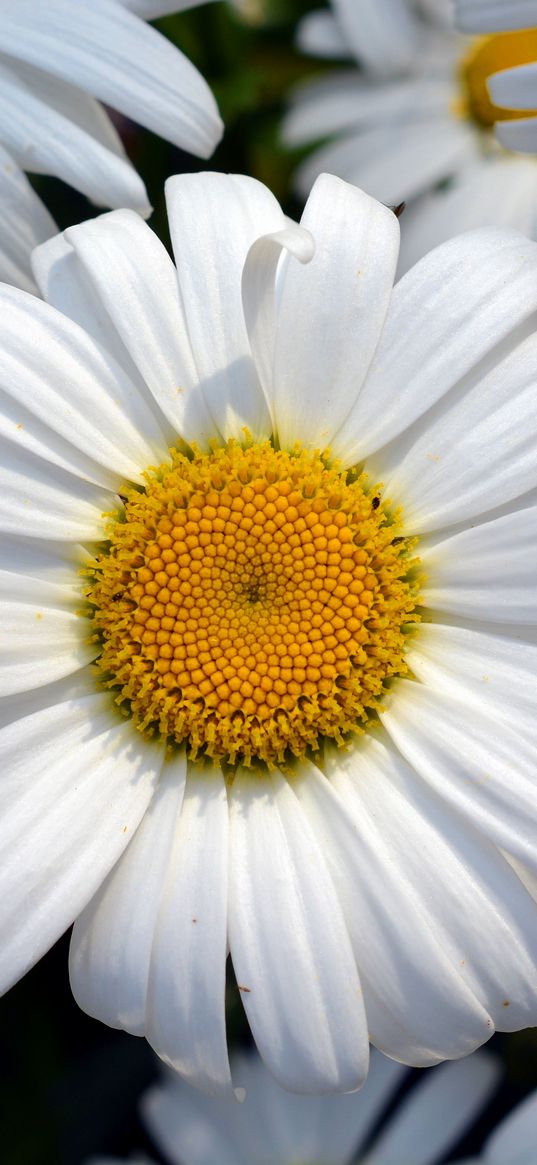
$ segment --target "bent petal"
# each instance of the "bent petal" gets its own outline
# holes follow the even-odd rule
[[[301,224],[313,237],[316,253],[305,267],[287,257],[278,285],[278,318],[274,358],[274,409],[277,432],[282,446],[290,449],[297,440],[311,448],[325,449],[354,404],[371,364],[389,306],[399,246],[399,226],[393,213],[355,188],[330,175],[323,175],[317,182],[307,202]]]
[[[166,194],[171,234],[178,274],[179,287],[195,364],[207,407],[221,435],[243,440],[246,429],[257,440],[270,436],[271,422],[250,350],[242,306],[241,280],[244,264],[250,247],[259,237],[282,229],[286,225],[283,213],[273,195],[255,179],[237,175],[205,173],[175,176],[166,182]]]

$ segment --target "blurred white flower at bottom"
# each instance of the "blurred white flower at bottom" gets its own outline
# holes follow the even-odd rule
[[[141,1105],[144,1122],[161,1154],[173,1165],[324,1165],[435,1165],[459,1141],[494,1092],[500,1071],[498,1061],[482,1051],[460,1061],[453,1061],[423,1071],[386,1117],[398,1090],[410,1075],[409,1070],[373,1049],[370,1072],[365,1086],[357,1093],[319,1097],[303,1097],[281,1089],[256,1054],[234,1057],[233,1076],[246,1090],[243,1104],[206,1097],[166,1070],[160,1082],[143,1094]],[[504,1153],[507,1141],[500,1135],[504,1127],[513,1131],[513,1144],[517,1144],[517,1123],[509,1116],[492,1138]],[[117,1165],[114,1159],[98,1157],[85,1165]],[[508,1158],[485,1155],[483,1161],[505,1165]],[[129,1159],[129,1165],[149,1165],[143,1158]],[[537,1101],[531,1126],[537,1132]]]

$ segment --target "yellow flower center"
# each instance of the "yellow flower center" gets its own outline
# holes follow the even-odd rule
[[[246,447],[230,442],[206,455],[195,451],[191,458],[171,449],[171,463],[147,472],[145,488],[128,493],[123,517],[110,523],[108,548],[93,563],[88,595],[102,651],[98,661],[102,677],[140,729],[163,735],[170,742],[187,742],[189,754],[252,764],[257,759],[271,765],[318,747],[325,736],[343,743],[345,734],[361,730],[377,706],[387,678],[405,673],[403,625],[416,616],[417,586],[410,542],[402,535],[398,515],[389,514],[363,474],[339,471],[322,456],[297,447],[291,452],[277,451],[268,443]]]
[[[488,93],[487,80],[492,74],[512,67],[529,63],[537,59],[537,29],[526,29],[517,31],[501,33],[476,39],[461,63],[460,74],[463,91],[462,113],[484,127],[490,127],[497,121],[533,116],[537,111],[528,111],[509,110],[493,105]]]

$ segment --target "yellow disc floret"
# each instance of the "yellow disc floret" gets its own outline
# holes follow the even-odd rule
[[[522,111],[505,109],[494,105],[489,96],[486,82],[494,73],[513,67],[533,62],[537,57],[537,29],[525,29],[517,31],[502,33],[475,39],[460,66],[461,81],[464,93],[463,104],[464,115],[472,119],[481,126],[489,128],[499,121],[534,116],[537,111],[526,110]]]
[[[132,715],[139,729],[161,733],[169,742],[187,742],[189,754],[252,764],[257,759],[271,765],[318,747],[325,736],[342,743],[347,733],[361,730],[378,704],[388,677],[405,674],[403,626],[412,620],[417,599],[414,566],[395,514],[390,516],[362,474],[337,471],[323,456],[297,448],[290,452],[275,450],[269,443],[247,447],[231,442],[204,455],[196,451],[191,458],[171,449],[171,463],[147,472],[145,488],[128,493],[122,518],[110,522],[108,546],[93,564],[88,595],[102,649],[98,662],[104,682],[116,691],[117,702]]]

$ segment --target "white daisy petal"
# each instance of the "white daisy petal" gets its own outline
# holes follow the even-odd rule
[[[91,622],[77,610],[81,603],[80,588],[72,588],[0,569],[0,696],[9,695],[49,683],[81,668],[98,654],[99,648],[91,639]]]
[[[495,718],[446,694],[439,694],[422,684],[399,679],[396,690],[396,699],[391,699],[381,718],[390,735],[405,758],[428,783],[478,830],[532,869],[536,869],[535,831],[537,823],[534,789],[534,746],[528,744],[505,724],[498,734]]]
[[[180,292],[195,363],[207,407],[222,436],[243,439],[245,427],[257,439],[269,436],[271,429],[270,420],[249,347],[240,294],[242,269],[250,246],[260,236],[281,230],[286,224],[280,207],[269,191],[254,179],[220,174],[190,174],[167,180],[166,192],[171,234],[178,272]]]
[[[297,46],[301,51],[320,57],[344,58],[349,56],[349,47],[342,30],[333,15],[327,10],[318,10],[306,14],[299,23],[297,31]]]
[[[23,449],[16,449],[11,443],[0,438],[0,532],[71,542],[102,540],[107,518],[113,511],[119,509],[119,500],[104,490],[30,454]]]
[[[383,843],[397,869],[403,895],[413,900],[446,961],[484,1007],[496,1027],[504,1031],[534,1023],[536,1008],[532,987],[537,963],[537,940],[533,937],[536,906],[496,847],[467,826],[425,785],[387,740],[369,737],[360,742],[343,770],[338,753],[330,754],[330,774],[336,788],[347,798],[357,792],[357,812],[382,822]]]
[[[442,115],[406,123],[391,119],[383,124],[344,136],[328,143],[317,150],[300,165],[295,175],[299,191],[307,193],[316,177],[323,172],[334,173],[359,186],[370,195],[387,204],[397,204],[406,199],[415,198],[435,184],[448,178],[471,160],[474,154],[473,132],[462,122],[455,122]]]
[[[389,303],[398,252],[399,230],[395,215],[356,189],[328,175],[321,177],[311,194],[301,224],[313,234],[316,254],[306,267],[288,259],[278,292],[278,321],[274,359],[274,407],[276,426],[281,445],[290,449],[298,439],[309,447],[324,449],[331,444],[332,437],[349,411],[364,380],[378,342]],[[360,335],[360,344],[356,345],[356,328]]]
[[[537,22],[537,7],[536,0],[455,0],[455,18],[457,26],[464,32],[491,32],[535,26]]]
[[[491,715],[516,728],[517,732],[534,734],[535,728],[534,678],[537,672],[537,645],[520,642],[504,635],[496,635],[472,629],[437,623],[424,623],[420,628],[419,634],[411,639],[405,656],[411,672],[437,692],[463,696],[464,700],[478,709],[482,707]]]
[[[443,113],[450,99],[451,87],[448,82],[407,78],[382,81],[361,78],[356,70],[338,70],[306,81],[294,88],[291,94],[290,107],[282,122],[281,129],[282,139],[287,146],[294,147],[317,141],[326,135],[384,123],[386,118],[401,120],[415,110],[418,101],[429,114],[433,109]],[[359,165],[361,152],[358,147],[355,163]]]
[[[184,56],[152,28],[136,18],[123,7],[108,0],[78,0],[75,12],[70,0],[50,0],[45,14],[36,0],[3,0],[1,30],[3,52],[48,71],[62,80],[73,83],[182,148],[190,149],[200,156],[209,156],[221,135],[221,125],[214,99],[202,77]]]
[[[494,103],[505,108],[519,110],[527,109],[534,111],[537,92],[537,61],[527,64],[521,64],[513,68],[507,68],[492,75],[487,82],[491,98]]]
[[[256,1158],[248,1155],[249,1137],[244,1134],[242,1108],[225,1100],[196,1093],[175,1080],[167,1077],[162,1084],[155,1085],[143,1094],[140,1105],[144,1123],[156,1143],[172,1165],[206,1165],[213,1161],[221,1165],[251,1165]]]
[[[53,174],[82,192],[99,205],[115,205],[125,203],[147,216],[151,209],[143,182],[126,157],[111,150],[70,116],[67,104],[64,111],[46,95],[46,100],[41,97],[37,81],[22,75],[16,64],[12,65],[1,61],[0,66],[0,120],[2,127],[2,140],[21,167],[38,173]]]
[[[511,227],[532,238],[537,232],[537,167],[534,160],[507,153],[503,156],[494,155],[476,159],[475,163],[466,167],[442,191],[436,190],[407,206],[401,220],[401,247],[398,271],[402,275],[437,245],[462,232],[486,226]]]
[[[257,1045],[270,1070],[285,1087],[301,1092],[341,1090],[348,1091],[361,1085],[367,1072],[368,1048],[360,986],[345,925],[322,856],[289,786],[278,772],[265,775],[239,770],[231,789],[230,946],[239,989]]]
[[[79,544],[50,542],[40,538],[28,539],[23,536],[3,535],[0,544],[0,570],[15,575],[20,574],[39,583],[43,580],[64,587],[68,594],[72,594],[75,589],[80,596],[80,571],[90,557],[90,552]]]
[[[168,14],[173,14],[199,6],[208,2],[208,0],[117,0],[123,7],[143,18],[149,20],[153,20]]]
[[[356,56],[368,67],[381,73],[401,70],[411,62],[420,44],[420,26],[411,13],[407,0],[384,0],[379,4],[378,0],[362,0],[359,9],[353,0],[334,0],[334,6],[344,35]]]
[[[537,1125],[537,1093],[533,1092],[506,1117],[487,1140],[484,1160],[490,1165],[503,1165],[508,1161],[516,1165],[530,1165],[535,1151],[535,1133]]]
[[[30,292],[36,292],[36,287],[32,274],[29,259],[32,249],[55,232],[56,228],[54,221],[22,172],[7,152],[0,145],[0,197],[2,208],[2,215],[0,223],[0,280],[13,284]]]
[[[91,667],[86,667],[61,679],[45,685],[10,696],[0,697],[0,728],[38,712],[66,701],[77,700],[86,696],[95,694],[95,678]]]
[[[233,1096],[226,1044],[225,1011],[225,979],[227,944],[228,804],[223,776],[219,767],[208,773],[196,765],[189,765],[184,801],[173,841],[153,943],[147,1005],[147,1038],[159,1055],[192,1084],[212,1095]]]
[[[64,232],[56,235],[37,247],[32,253],[31,262],[33,274],[41,295],[48,303],[81,327],[103,348],[110,353],[140,391],[152,404],[162,425],[164,420],[122,341],[108,313],[104,312],[98,295]]]
[[[492,621],[534,624],[537,620],[537,605],[535,587],[537,564],[537,507],[529,507],[473,527],[439,541],[429,548],[425,543],[420,548],[420,558],[427,577],[423,590],[424,602],[429,607],[459,615]]]
[[[49,306],[18,290],[5,285],[0,288],[0,342],[3,354],[0,382],[1,389],[84,455],[105,468],[103,484],[119,486],[126,480],[139,482],[143,480],[141,471],[158,457],[161,461],[166,446],[154,418],[137,390],[110,355],[106,354],[77,326]],[[31,348],[24,342],[30,328],[34,339]]]
[[[114,1027],[121,1027],[135,1035],[143,1035],[146,1027],[147,994],[154,933],[167,873],[169,859],[183,800],[186,775],[186,761],[183,752],[174,762],[166,761],[154,796],[135,835],[126,851],[75,923],[70,949],[70,975],[72,990],[80,1006],[87,1012]],[[139,894],[141,876],[143,880],[143,897]]]
[[[223,1165],[249,1165],[262,1160],[263,1165],[277,1165],[294,1160],[306,1162],[330,1161],[331,1165],[347,1165],[407,1074],[402,1067],[373,1050],[368,1080],[358,1094],[317,1098],[294,1095],[281,1089],[256,1054],[235,1055],[232,1060],[233,1077],[245,1087],[246,1099],[240,1106],[194,1093],[176,1076],[167,1073],[162,1080],[143,1095],[141,1105],[144,1123],[166,1158],[178,1165],[204,1165],[213,1161]]]
[[[65,231],[66,241],[72,246],[83,272],[88,278],[98,301],[105,309],[131,359],[167,418],[186,442],[194,440],[203,445],[218,435],[207,409],[198,380],[179,296],[176,272],[164,247],[153,232],[130,211],[116,211]]]
[[[375,473],[382,479],[387,497],[404,498],[405,520],[412,531],[418,533],[464,521],[516,498],[537,484],[537,401],[535,391],[535,377],[537,370],[537,332],[518,345],[504,360],[498,360],[490,372],[461,393],[449,394],[441,400],[408,451],[400,452],[397,443],[387,459],[381,454],[375,458]]]
[[[383,1051],[404,1062],[423,1065],[466,1054],[485,1041],[494,1030],[488,1013],[462,979],[440,938],[400,860],[394,860],[390,825],[391,813],[389,799],[380,826],[358,781],[353,776],[354,755],[340,754],[331,767],[333,787],[314,765],[301,763],[298,774],[297,792],[314,827],[320,848],[325,853],[352,938],[355,954],[360,970],[371,1039]],[[413,959],[408,948],[408,934],[413,934],[412,950],[420,953]],[[407,845],[404,830],[400,835]]]
[[[0,733],[3,808],[1,820],[3,863],[1,875],[2,947],[0,957],[0,980],[4,991],[46,951],[74,919],[123,850],[149,803],[162,761],[162,751],[137,740],[131,726],[111,712],[107,694],[99,694],[80,700],[69,701],[6,726]]]
[[[332,451],[348,466],[397,436],[478,365],[498,344],[530,317],[537,307],[537,245],[512,232],[488,228],[451,240],[424,257],[394,288],[383,331],[370,371],[352,412],[332,442]],[[469,272],[479,270],[479,279],[469,279]]]
[[[302,263],[310,263],[315,250],[315,243],[311,233],[300,226],[292,225],[284,230],[259,238],[250,248],[244,265],[242,279],[242,298],[244,315],[250,346],[266,401],[274,423],[273,413],[274,383],[274,352],[277,333],[278,303],[277,272],[282,259],[282,253],[286,252]]]
[[[401,1162],[411,1161],[413,1165],[435,1165],[466,1131],[490,1097],[500,1076],[499,1064],[485,1053],[477,1053],[464,1061],[442,1065],[424,1075],[414,1089],[404,1098],[395,1115],[381,1131],[367,1157],[367,1165],[401,1165]]]
[[[501,145],[508,150],[535,153],[537,149],[537,118],[531,117],[525,117],[496,123],[496,135]],[[535,96],[532,104],[535,105]]]

